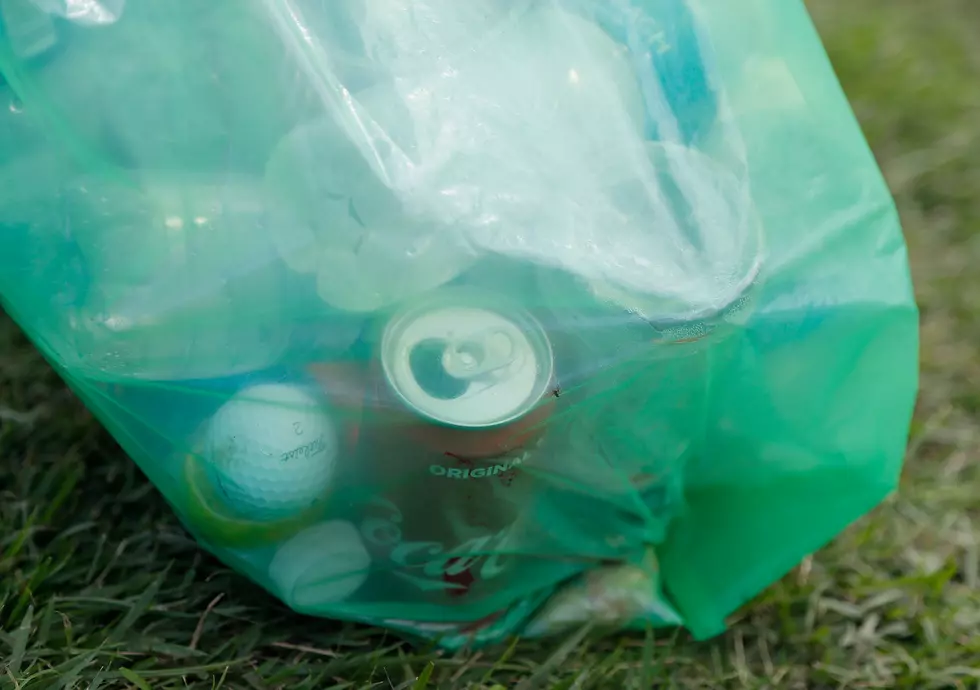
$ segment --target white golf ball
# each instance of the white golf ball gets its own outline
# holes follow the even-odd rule
[[[336,465],[338,445],[336,428],[322,401],[300,387],[276,384],[263,384],[244,389],[221,408],[208,423],[205,445],[209,474],[218,494],[233,512],[250,519],[273,520],[294,516],[309,508],[324,496],[330,485]]]
[[[371,559],[356,528],[348,522],[333,521],[314,525],[300,532],[280,547],[270,563],[269,574],[279,596],[289,605],[297,610],[310,609],[346,599],[355,593],[367,580]]]

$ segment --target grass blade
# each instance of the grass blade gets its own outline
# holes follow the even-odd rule
[[[429,682],[435,669],[435,664],[431,661],[429,661],[412,686],[412,690],[423,690],[429,686]]]
[[[545,662],[540,665],[530,677],[520,682],[513,690],[532,690],[537,687],[574,651],[579,647],[591,631],[593,627],[591,623],[582,627],[562,644]]]
[[[135,672],[130,669],[124,667],[119,669],[120,675],[133,684],[140,690],[152,690],[147,682]]]
[[[29,606],[18,627],[11,636],[12,638],[12,646],[10,659],[8,663],[8,669],[11,676],[16,677],[20,672],[25,656],[32,630],[34,607]]]

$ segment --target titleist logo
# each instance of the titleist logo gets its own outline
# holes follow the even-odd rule
[[[324,452],[327,448],[327,442],[325,436],[321,435],[313,441],[283,453],[280,457],[280,461],[285,462],[300,457],[305,458],[309,458]]]

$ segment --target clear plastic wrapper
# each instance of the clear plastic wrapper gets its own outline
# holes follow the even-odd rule
[[[700,637],[720,632],[725,616],[884,497],[896,483],[916,387],[917,320],[902,236],[890,197],[800,2],[777,0],[228,0],[0,0],[0,295],[6,308],[150,478],[201,545],[303,613],[383,625],[451,647],[495,642],[511,634],[549,635],[590,620],[611,627],[685,625]]]

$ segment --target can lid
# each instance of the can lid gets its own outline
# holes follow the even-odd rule
[[[543,329],[530,315],[518,308],[490,306],[461,294],[419,305],[390,320],[382,338],[382,363],[389,386],[413,411],[436,422],[453,426],[474,428],[495,426],[516,420],[532,409],[546,394],[553,375],[552,351]]]

